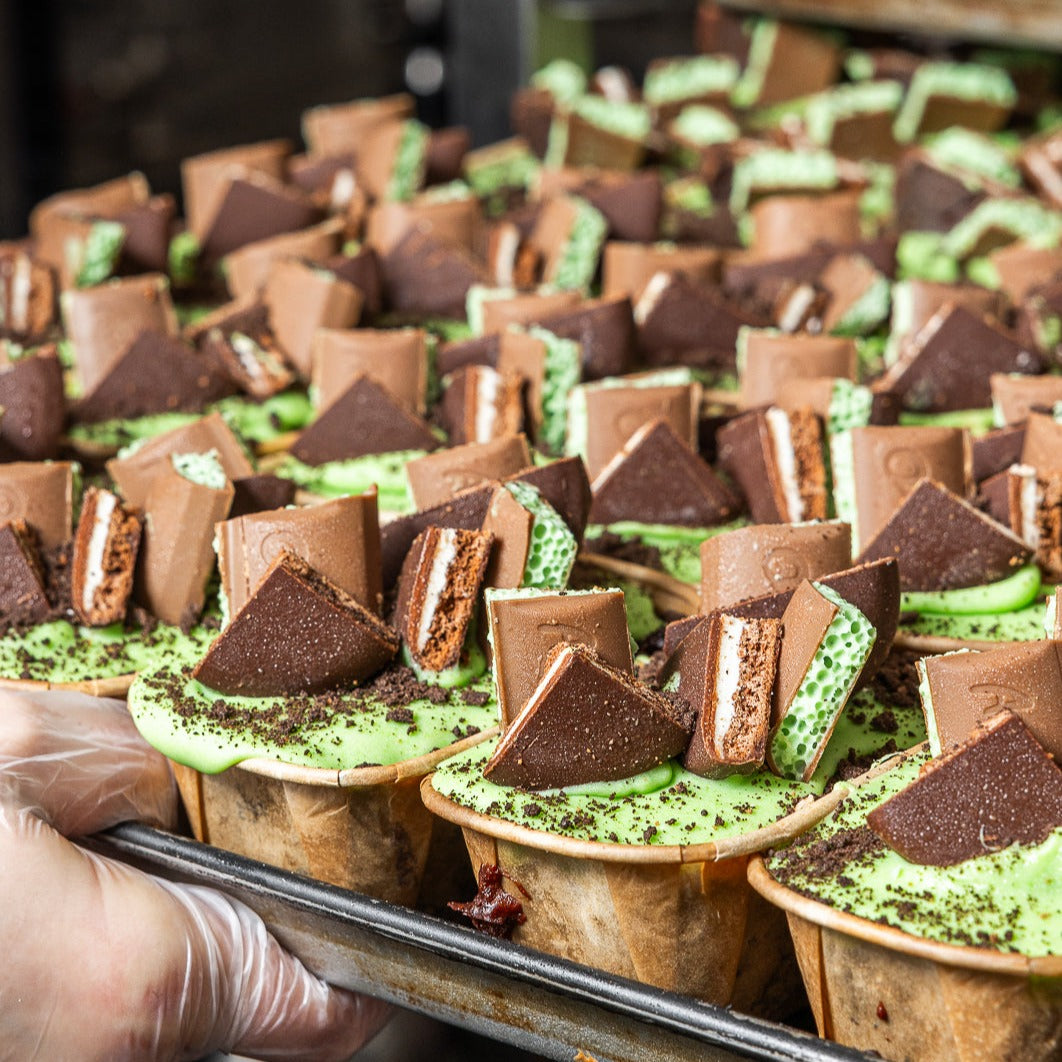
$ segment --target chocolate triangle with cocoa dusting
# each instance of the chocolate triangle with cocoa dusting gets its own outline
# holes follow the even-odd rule
[[[66,415],[62,369],[54,346],[50,345],[39,349],[34,355],[22,358],[11,365],[0,368],[0,407],[4,410],[0,422],[0,461],[36,461],[57,457]]]
[[[868,825],[907,861],[923,865],[949,866],[1015,844],[1036,844],[1062,824],[1062,771],[1014,713],[1006,711],[990,720],[959,748],[931,761],[913,783],[868,814]]]
[[[483,774],[494,783],[530,789],[544,789],[625,778],[651,768],[682,752],[688,744],[690,726],[679,720],[672,704],[662,695],[606,663],[588,646],[561,642],[551,651],[537,687],[498,745]]]
[[[387,624],[291,552],[284,551],[276,559],[257,588],[195,668],[193,675],[206,686],[225,694],[259,696],[317,693],[358,682],[381,670],[395,655],[399,646],[398,636]]]
[[[595,523],[607,524],[621,521],[672,524],[694,527],[712,526],[730,519],[741,507],[736,496],[664,419],[658,419],[637,430],[594,482],[590,520]]]
[[[424,420],[407,410],[382,386],[367,376],[361,375],[302,433],[291,448],[291,454],[307,465],[318,465],[331,461],[350,459],[366,455],[404,450],[434,450],[440,443]]]
[[[51,609],[44,586],[44,575],[34,535],[23,520],[15,520],[0,525],[0,624],[20,626],[33,624],[42,621]]]

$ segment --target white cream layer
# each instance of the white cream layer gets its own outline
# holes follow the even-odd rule
[[[721,619],[721,624],[716,675],[714,726],[713,739],[717,755],[722,751],[726,737],[733,723],[740,686],[740,643],[745,624],[740,618],[723,615]]]
[[[796,522],[804,519],[804,505],[801,493],[792,439],[789,417],[785,410],[773,407],[766,411],[766,419],[771,438],[777,468],[787,511],[785,515],[786,522]]]
[[[418,653],[423,652],[429,640],[433,620],[439,599],[448,584],[449,570],[457,556],[456,531],[452,529],[441,529],[431,566],[419,618],[416,639],[416,648]]]
[[[105,577],[104,562],[111,521],[117,502],[115,495],[101,491],[96,496],[93,527],[87,553],[85,575],[82,594],[82,610],[87,613],[91,611],[94,605],[95,596]]]

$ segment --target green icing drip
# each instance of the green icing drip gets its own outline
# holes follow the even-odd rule
[[[545,344],[545,376],[542,395],[542,423],[541,441],[550,453],[559,454],[563,452],[567,427],[567,402],[569,394],[578,382],[581,374],[581,348],[577,341],[556,336],[544,328],[533,326],[527,331]]]
[[[1013,845],[947,868],[912,864],[887,846],[850,862],[841,873],[786,863],[785,857],[768,857],[768,868],[786,884],[811,897],[855,915],[946,944],[969,944],[1033,956],[1062,954],[1062,918],[1058,918],[1058,886],[1062,873],[1062,829],[1056,829],[1041,845]],[[868,811],[900,791],[915,779],[926,758],[917,756],[859,788],[839,809],[810,831],[798,844],[815,844],[827,837],[864,827]]]
[[[168,268],[171,279],[176,286],[190,286],[196,279],[198,271],[198,262],[201,248],[197,237],[189,230],[175,235],[168,246]]]
[[[648,70],[644,78],[643,93],[645,100],[654,106],[705,95],[729,93],[737,80],[738,68],[735,60],[727,56],[698,56],[674,60],[657,65]]]
[[[522,587],[541,588],[563,588],[567,583],[578,549],[578,544],[564,520],[531,484],[511,481],[504,486],[521,506],[532,515],[532,524],[527,558],[521,583]]]
[[[565,104],[572,103],[585,93],[587,85],[586,74],[577,64],[567,59],[559,58],[553,60],[532,75],[530,81],[534,87],[547,90],[557,101]]]
[[[1003,642],[1010,641],[1031,641],[1043,638],[1045,605],[1041,600],[1011,612],[995,614],[946,614],[920,613],[917,618],[903,623],[902,629],[906,634],[952,638],[969,641]]]
[[[586,201],[572,197],[572,201],[576,204],[576,213],[552,281],[557,288],[564,290],[584,290],[588,288],[597,270],[598,261],[608,228],[608,223],[603,214]]]
[[[65,248],[69,262],[76,267],[76,286],[87,287],[101,283],[113,275],[125,241],[126,233],[124,226],[115,221],[97,221],[92,224],[84,241],[71,241]]]
[[[794,151],[778,148],[764,148],[738,161],[734,167],[730,203],[731,210],[736,216],[746,210],[754,194],[759,190],[818,189],[827,190],[836,186],[838,182],[837,160],[831,152],[816,150]]]
[[[984,134],[956,126],[926,138],[925,143],[926,149],[934,161],[943,168],[952,168],[969,172],[1015,188],[1021,186],[1021,175],[1006,151]]]
[[[78,682],[98,678],[112,678],[154,666],[162,659],[191,664],[201,657],[217,632],[197,625],[186,635],[177,627],[159,625],[149,633],[125,629],[120,623],[98,628],[83,627],[64,620],[53,620],[33,627],[22,633],[10,631],[0,639],[0,673],[4,678],[59,682]]]
[[[471,625],[463,647],[461,661],[457,664],[437,672],[423,668],[412,658],[407,645],[402,643],[402,662],[413,670],[419,680],[446,689],[462,689],[477,681],[486,671],[487,664],[485,655],[477,643],[475,626]]]
[[[768,19],[761,19],[754,24],[750,39],[748,58],[745,68],[732,93],[732,100],[735,105],[742,107],[749,107],[756,103],[762,89],[764,79],[773,55],[778,28],[778,22]]]
[[[404,513],[413,512],[414,506],[409,491],[405,470],[408,462],[425,455],[425,451],[410,450],[379,454],[372,454],[340,461],[327,462],[318,466],[307,465],[289,455],[276,470],[276,474],[293,481],[311,493],[326,497],[338,497],[363,493],[375,484],[378,489],[378,505],[382,511]]]
[[[931,592],[906,592],[901,595],[901,611],[947,615],[990,615],[1020,611],[1036,601],[1041,589],[1041,574],[1037,565],[1029,563],[1005,578],[993,583],[965,588]]]
[[[912,141],[919,131],[928,102],[933,96],[944,96],[969,101],[983,101],[1003,107],[1012,107],[1018,96],[1007,72],[994,67],[969,63],[927,62],[919,67],[913,77],[894,124],[894,135],[899,142]]]
[[[828,587],[815,582],[816,589],[840,610],[830,624],[800,686],[783,716],[771,733],[768,756],[773,766],[784,778],[802,779],[814,770],[854,684],[872,649],[876,638],[875,629],[859,609],[847,602]]]
[[[1003,232],[1015,239],[1024,240],[1037,247],[1054,247],[1062,237],[1062,212],[1050,209],[1031,197],[1011,199],[991,198],[982,201],[944,236],[942,245],[944,253],[956,259],[965,258],[974,251],[978,244],[987,233]]]
[[[900,236],[896,249],[898,279],[916,279],[949,283],[956,283],[960,277],[959,265],[945,248],[945,236],[939,233],[910,230]]]
[[[391,200],[407,201],[413,197],[423,181],[429,135],[429,129],[421,123],[414,120],[409,120],[404,123],[402,135],[396,155],[387,190],[387,198]]]
[[[994,428],[994,412],[989,408],[951,411],[935,413],[921,413],[913,411],[902,411],[899,418],[899,424],[906,426],[932,426],[965,428],[975,435],[984,434]]]
[[[716,108],[703,105],[691,105],[684,108],[671,124],[671,133],[696,146],[708,146],[721,143],[730,143],[739,136],[740,130],[736,123],[726,114]]]
[[[492,699],[482,707],[466,705],[458,694],[441,704],[416,699],[407,706],[413,713],[412,723],[387,720],[391,709],[366,690],[341,695],[339,707],[330,707],[321,720],[309,720],[291,710],[313,698],[257,698],[226,695],[223,700],[231,716],[277,707],[291,711],[287,717],[293,728],[288,740],[280,740],[248,727],[237,729],[212,722],[209,712],[220,696],[190,677],[189,671],[161,668],[139,675],[129,693],[128,707],[140,732],[153,745],[174,760],[207,773],[217,773],[249,758],[263,757],[287,763],[338,770],[371,764],[392,764],[445,748],[465,734],[489,728],[497,723],[497,705]],[[174,710],[170,686],[177,681],[185,707],[197,709],[186,717]],[[486,680],[474,687],[494,696]]]
[[[832,436],[855,427],[869,426],[874,394],[869,387],[856,384],[846,379],[840,378],[834,381],[826,425],[827,435]]]

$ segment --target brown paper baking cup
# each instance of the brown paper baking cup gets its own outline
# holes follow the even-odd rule
[[[125,697],[137,673],[130,673],[121,676],[65,682],[56,682],[45,680],[35,680],[0,678],[0,688],[33,692],[37,691],[60,690],[85,693],[93,696],[106,697]]]
[[[894,638],[893,647],[926,655],[951,652],[962,649],[986,650],[1024,645],[1029,643],[1020,641],[1008,640],[968,639],[945,636],[915,634],[899,630]]]
[[[417,901],[432,847],[434,820],[419,798],[418,781],[440,761],[496,734],[496,727],[434,752],[393,765],[356,768],[340,771],[286,764],[266,759],[250,759],[214,776],[174,763],[175,776],[196,839],[248,857],[377,898],[409,905]],[[441,865],[430,872],[434,879],[453,872]],[[437,840],[433,850],[445,857],[446,847]]]
[[[848,791],[844,784],[820,799],[807,801],[785,818],[765,828],[736,837],[691,846],[629,845],[577,840],[534,830],[475,812],[436,792],[428,777],[420,785],[424,803],[438,816],[461,826],[474,871],[486,864],[496,864],[511,883],[506,888],[522,902],[527,922],[515,929],[513,939],[525,945],[654,986],[766,1016],[786,1017],[804,1001],[792,949],[781,915],[747,886],[747,865],[753,853],[786,843],[828,814]]]
[[[936,943],[846,913],[799,894],[774,880],[759,856],[749,862],[749,883],[764,898],[786,913],[802,975],[820,1035],[846,1045],[879,1053],[884,1059],[908,1062],[985,1062],[1003,1060],[1046,1062],[1062,1058],[1062,956],[1035,958],[989,950]]]

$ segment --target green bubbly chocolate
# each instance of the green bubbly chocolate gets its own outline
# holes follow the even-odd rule
[[[505,483],[505,488],[523,508],[531,514],[532,522],[528,551],[520,587],[537,588],[563,588],[566,584],[578,551],[578,543],[562,518],[533,485],[517,481]]]
[[[140,674],[129,691],[128,707],[139,730],[149,742],[173,760],[207,773],[218,773],[246,759],[263,757],[291,764],[337,770],[373,765],[388,765],[425,755],[496,725],[498,713],[488,680],[455,693],[420,682],[383,684],[395,669],[363,688],[340,693],[284,697],[221,696],[190,677],[191,667],[166,666]]]
[[[866,813],[913,782],[927,757],[920,754],[861,787],[822,822],[783,851],[767,856],[768,870],[783,884],[830,907],[940,943],[991,948],[1031,956],[1062,954],[1062,920],[1058,912],[1058,884],[1062,877],[1062,829],[1057,829],[1040,845],[1013,845],[946,868],[912,864],[879,840],[866,825]]]
[[[76,269],[76,286],[89,287],[103,282],[114,274],[126,237],[125,227],[116,221],[99,220],[92,224],[84,241],[72,241],[65,249],[69,259]]]
[[[603,214],[588,202],[573,196],[572,200],[576,205],[576,215],[570,228],[553,279],[554,286],[562,290],[587,289],[596,273],[598,260],[608,229],[608,223]]]
[[[407,120],[403,125],[402,133],[387,189],[387,199],[405,201],[413,197],[423,180],[429,136],[429,128],[415,120]]]
[[[331,498],[363,493],[375,484],[378,489],[378,507],[382,511],[404,514],[414,510],[405,472],[406,463],[425,455],[425,450],[407,450],[376,454],[371,454],[349,459],[329,462],[316,466],[308,465],[289,455],[275,470],[277,475],[291,480],[306,490],[319,496]]]
[[[729,56],[697,56],[671,60],[648,69],[644,79],[643,92],[645,100],[653,106],[703,96],[729,93],[737,80],[738,68],[736,61]]]

